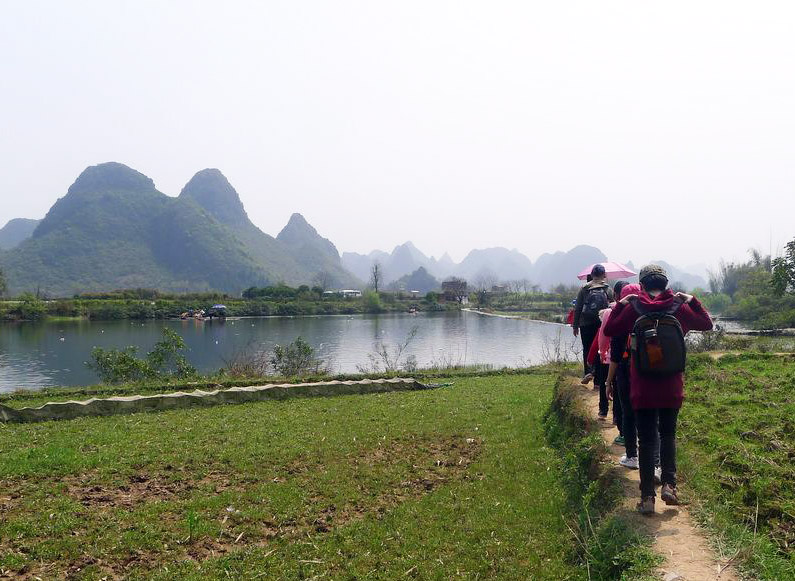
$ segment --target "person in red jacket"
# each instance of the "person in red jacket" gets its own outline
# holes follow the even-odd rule
[[[661,376],[641,375],[633,358],[630,367],[630,402],[635,413],[638,432],[641,500],[637,508],[643,514],[654,513],[655,494],[654,485],[654,462],[655,432],[659,428],[662,491],[661,498],[668,505],[679,504],[676,488],[676,455],[675,438],[678,413],[684,399],[683,373]],[[631,333],[640,311],[645,313],[665,311],[673,313],[685,334],[690,330],[710,330],[713,325],[709,314],[694,296],[679,292],[675,294],[669,289],[667,273],[661,266],[651,264],[641,269],[639,276],[641,291],[638,295],[628,295],[621,299],[613,310],[604,330],[606,335],[613,337]]]

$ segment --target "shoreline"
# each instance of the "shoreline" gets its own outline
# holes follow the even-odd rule
[[[530,322],[541,323],[560,326],[569,326],[564,323],[555,322],[536,319],[529,318],[520,316],[499,314],[497,313],[489,313],[487,312],[469,308],[462,308],[461,311],[477,314],[482,316],[486,316],[514,320],[521,320]]]

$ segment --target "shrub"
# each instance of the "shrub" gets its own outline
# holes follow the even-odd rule
[[[365,312],[370,313],[380,313],[382,310],[381,300],[380,299],[379,294],[371,290],[367,290],[363,295],[363,308]]]
[[[299,336],[295,341],[285,346],[275,345],[270,358],[270,363],[274,370],[280,375],[289,377],[294,376],[315,375],[324,374],[327,370],[325,364],[321,359],[317,358],[314,349],[304,340]]]
[[[170,329],[163,328],[163,337],[145,359],[137,358],[137,347],[130,346],[120,350],[113,349],[107,350],[97,347],[92,350],[92,362],[86,364],[89,368],[96,372],[102,382],[113,384],[128,382],[137,382],[160,379],[171,377],[186,378],[196,374],[196,370],[188,362],[186,358],[180,351],[186,347],[184,341],[177,333]]]
[[[416,355],[406,355],[405,359],[403,355],[410,344],[416,336],[418,331],[418,327],[414,325],[410,330],[403,342],[397,345],[393,346],[381,341],[376,342],[374,348],[374,352],[368,354],[369,365],[361,365],[357,364],[357,370],[361,373],[380,373],[383,367],[383,372],[394,372],[402,369],[408,372],[412,372],[416,371],[418,366]]]
[[[249,346],[244,350],[235,353],[229,358],[224,360],[224,367],[221,373],[233,377],[259,377],[268,376],[270,369],[270,354],[257,349],[253,346]]]
[[[302,314],[299,306],[295,303],[287,303],[285,304],[279,304],[276,309],[275,314],[279,316],[297,316]]]
[[[156,344],[154,348],[147,356],[147,361],[150,367],[155,370],[158,375],[174,375],[177,377],[183,378],[195,375],[196,371],[188,362],[187,359],[181,352],[186,346],[181,336],[174,331],[168,328],[163,328],[163,338]]]
[[[727,350],[746,350],[751,348],[754,343],[753,337],[742,335],[725,335],[722,340],[722,347]]]
[[[31,293],[25,293],[19,297],[20,302],[16,309],[17,312],[20,318],[26,320],[37,320],[43,318],[46,314],[46,303]]]
[[[138,382],[153,378],[154,374],[146,360],[137,357],[137,347],[130,346],[120,350],[113,349],[107,350],[96,346],[92,351],[92,362],[86,364],[99,376],[101,383],[115,384],[129,382]]]
[[[702,301],[706,308],[713,313],[724,313],[732,303],[731,297],[729,295],[721,293],[714,293],[703,296]]]
[[[717,350],[721,347],[725,334],[725,329],[720,325],[716,325],[713,330],[707,331],[687,333],[686,341],[688,350],[694,353],[698,353]]]

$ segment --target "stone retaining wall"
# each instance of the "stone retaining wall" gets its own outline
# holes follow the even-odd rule
[[[226,404],[234,404],[270,400],[280,400],[296,397],[326,396],[375,393],[402,390],[428,389],[430,387],[410,378],[385,379],[352,381],[336,381],[296,384],[272,384],[261,386],[237,387],[212,391],[197,390],[189,393],[181,392],[143,396],[114,397],[81,401],[50,402],[36,408],[15,409],[0,405],[0,422],[31,422],[53,420],[64,420],[90,416],[105,416]]]

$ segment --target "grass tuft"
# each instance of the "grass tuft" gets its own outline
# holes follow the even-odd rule
[[[545,417],[545,430],[547,438],[560,454],[563,465],[563,487],[566,494],[570,516],[568,525],[575,542],[572,558],[586,567],[588,579],[603,580],[647,581],[655,578],[655,569],[662,559],[650,549],[651,540],[635,532],[627,521],[612,513],[622,495],[622,488],[614,469],[608,461],[608,449],[599,431],[598,425],[586,408],[577,388],[569,379],[560,375],[555,386],[552,404]]]

